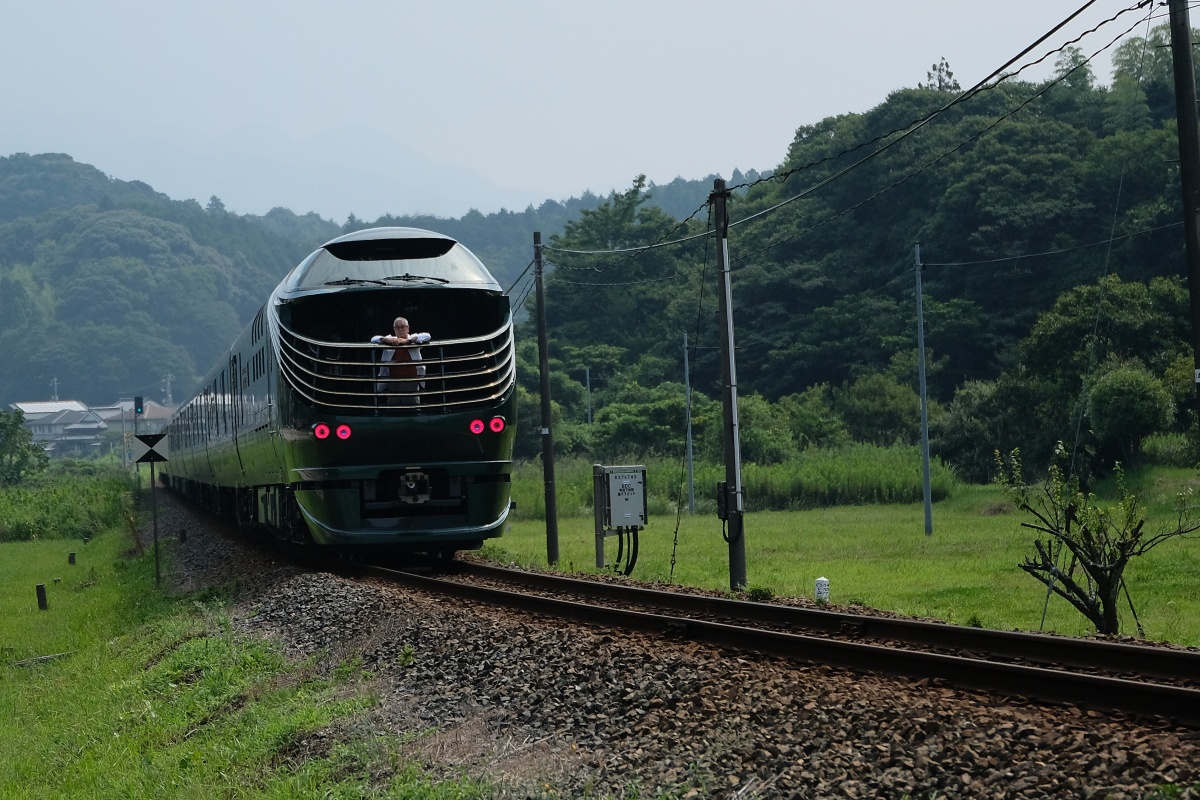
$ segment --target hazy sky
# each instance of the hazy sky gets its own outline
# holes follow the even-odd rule
[[[357,1],[275,0],[60,2],[7,2],[0,26],[0,154],[64,152],[117,178],[141,180],[177,199],[220,197],[231,211],[260,214],[277,205],[342,221],[350,212],[369,221],[384,213],[431,213],[456,217],[475,207],[483,213],[627,186],[641,172],[657,183],[778,166],[798,126],[877,106],[893,90],[923,82],[930,65],[944,56],[964,88],[986,76],[1086,3],[1082,0],[724,0],[607,0],[603,2],[508,0]],[[1038,56],[1136,1],[1098,0],[1038,52]],[[1145,10],[1125,15],[1079,45],[1089,54],[1143,19]],[[1107,52],[1096,61],[1096,78],[1109,83]],[[1052,72],[1052,60],[1029,75],[1040,79]]]

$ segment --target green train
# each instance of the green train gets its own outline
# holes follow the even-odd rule
[[[278,538],[345,550],[380,545],[447,556],[500,535],[509,513],[516,406],[514,333],[509,299],[483,264],[462,243],[428,230],[395,227],[361,230],[327,242],[290,272],[221,360],[207,373],[199,390],[176,411],[166,428],[170,460],[162,465],[164,484],[203,506],[242,524],[266,525]],[[414,329],[432,331],[432,340],[389,347],[370,340],[390,331],[399,316],[410,321]]]

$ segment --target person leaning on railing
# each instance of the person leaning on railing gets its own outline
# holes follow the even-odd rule
[[[379,368],[379,377],[393,379],[375,384],[378,392],[390,391],[412,393],[412,396],[396,398],[403,405],[419,405],[419,397],[415,395],[424,387],[424,382],[420,380],[425,374],[425,366],[415,363],[422,360],[420,347],[397,347],[393,349],[385,350],[380,360],[385,364]],[[371,342],[375,344],[390,345],[418,345],[428,343],[432,338],[430,333],[410,333],[408,319],[398,316],[393,323],[393,335],[372,336]]]

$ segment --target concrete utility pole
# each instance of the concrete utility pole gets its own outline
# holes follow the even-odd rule
[[[687,334],[684,330],[684,375],[685,397],[686,431],[686,450],[688,493],[688,508],[689,514],[695,514],[694,474],[693,451],[693,437],[691,403],[690,368],[689,361]]]
[[[730,572],[730,589],[741,592],[747,586],[747,573],[744,534],[744,495],[741,475],[739,426],[737,408],[737,383],[728,240],[728,215],[727,202],[730,194],[723,179],[714,179],[714,189],[709,198],[714,210],[714,223],[718,241],[717,264],[721,282],[718,298],[724,325],[721,341],[724,425],[724,451],[726,466],[725,497],[717,499],[719,507],[724,502],[726,511]]]
[[[1197,94],[1192,52],[1191,32],[1187,0],[1169,0],[1169,11],[1178,129],[1178,144],[1181,166],[1181,179],[1192,341],[1194,360],[1194,376],[1198,405],[1200,405],[1200,136],[1197,118]]]
[[[916,284],[917,334],[920,409],[920,421],[922,445],[923,488],[925,523],[925,533],[928,537],[933,533],[931,506],[931,490],[929,430],[924,333],[922,272],[923,268],[920,256],[920,243],[914,245]]]
[[[559,552],[552,425],[552,413],[548,359],[548,342],[543,275],[543,252],[540,232],[534,232],[535,275],[538,317],[537,321],[539,353],[542,435],[547,549],[547,557],[549,565],[557,565],[559,558]]]

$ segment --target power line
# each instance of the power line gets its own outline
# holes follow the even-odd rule
[[[516,284],[520,282],[521,278],[525,276],[529,269],[534,265],[535,261],[531,260],[510,286],[509,289],[505,290],[504,294],[509,295]]]
[[[1182,226],[1184,222],[1176,222],[1164,225],[1089,243],[1061,249],[1036,253],[1010,256],[984,260],[959,262],[922,262],[925,267],[960,267],[992,264],[1024,259],[1063,254],[1094,247],[1109,245],[1119,241],[1171,228]]]
[[[1128,7],[1075,38],[1050,51],[1037,60],[1021,67],[1014,73],[1002,75],[1003,71],[1028,53],[1088,8],[1095,0],[1090,1],[992,73],[969,89],[963,92],[943,107],[924,117],[846,149],[835,155],[824,157],[803,166],[765,177],[751,183],[741,184],[732,189],[752,187],[764,182],[776,180],[782,181],[796,173],[852,153],[866,146],[882,141],[895,134],[904,132],[902,136],[887,144],[880,152],[890,147],[943,113],[983,92],[996,88],[1004,81],[1014,78],[1022,72],[1089,35],[1117,19],[1124,14],[1147,5],[1152,0],[1142,0],[1134,6]],[[990,80],[998,76],[996,83],[987,85]],[[867,160],[873,156],[868,156],[861,161]]]
[[[665,242],[661,240],[653,244],[630,248],[623,248],[603,250],[577,250],[544,246],[544,250],[573,255],[604,255],[631,254],[635,256],[643,252],[684,243],[706,237],[710,234],[707,232]],[[696,209],[688,218],[672,229],[673,233],[693,218],[709,204],[706,200],[705,204]],[[624,262],[617,262],[614,266]]]
[[[802,231],[777,240],[735,260],[740,261],[778,245],[806,234],[860,207],[918,175],[969,144],[1011,117],[1063,81],[1077,70],[1090,63],[1095,57],[1110,48],[1143,21],[1139,21],[1094,52],[1085,60],[1049,83],[1012,109],[952,148],[944,152],[936,158],[865,199]],[[729,225],[732,227],[773,212],[794,201],[808,195],[863,163],[886,148],[882,148],[796,196]]]
[[[588,282],[567,280],[556,276],[555,283],[581,286],[610,287],[639,285],[653,283],[668,283],[687,278],[699,272],[704,272],[703,267],[698,270],[687,271],[664,277],[639,279],[623,282]]]
[[[830,160],[834,160],[864,147],[881,141],[897,133],[902,134],[880,148],[799,194],[776,205],[730,224],[731,227],[770,213],[825,186],[894,146],[951,108],[1018,75],[1022,72],[1114,21],[1124,14],[1150,4],[1153,0],[1143,0],[1122,10],[1037,60],[1021,67],[1014,73],[1007,75],[1001,73],[1063,27],[1097,1],[1090,0],[1076,11],[985,78],[938,110],[908,125],[849,148],[836,155],[823,158],[804,166],[766,177],[754,182],[735,186],[733,190],[751,187],[770,180],[784,180],[791,175]],[[653,244],[635,247],[600,250],[578,250],[545,246],[543,250],[576,255],[608,255],[627,254],[631,258],[650,250],[684,243],[709,236],[709,232],[668,241],[663,240],[682,227],[708,205],[707,201],[678,225]],[[987,83],[998,76],[999,80],[992,85]],[[608,266],[618,266],[627,259]],[[1049,86],[1062,80],[1063,75]]]

